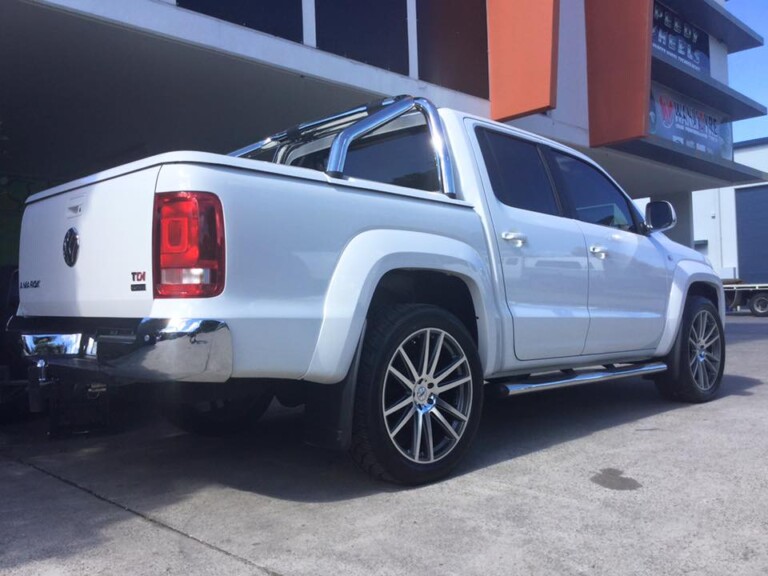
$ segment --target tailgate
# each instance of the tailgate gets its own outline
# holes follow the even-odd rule
[[[152,234],[154,193],[159,165],[83,185],[52,195],[35,197],[26,207],[22,222],[19,277],[20,287],[20,316],[143,317],[149,314],[153,302],[152,279]]]

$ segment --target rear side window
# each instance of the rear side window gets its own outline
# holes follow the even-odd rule
[[[498,132],[483,128],[477,128],[476,133],[494,194],[500,202],[515,208],[559,216],[559,208],[546,169],[535,144]]]
[[[429,191],[439,191],[439,183],[435,153],[428,128],[425,123],[416,127],[387,134],[375,135],[355,141],[350,148],[344,170],[345,175]]]
[[[354,141],[349,149],[344,168],[344,175],[359,178],[433,192],[439,191],[440,187],[436,158],[429,130],[424,121],[418,125],[403,129],[391,129],[386,125],[370,135]],[[325,147],[319,150],[291,158],[288,163],[292,165],[324,171],[327,167],[329,148]]]
[[[636,232],[635,220],[627,198],[604,174],[594,167],[574,157],[548,149],[547,155],[550,160],[553,176],[560,192],[565,198],[573,209],[577,219],[588,223],[611,227],[627,231]]]

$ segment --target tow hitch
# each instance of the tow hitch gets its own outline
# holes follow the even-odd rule
[[[43,390],[52,385],[53,381],[48,379],[48,366],[46,360],[41,359],[37,363],[34,369],[30,369],[29,390],[29,408],[31,413],[39,413],[43,411]]]

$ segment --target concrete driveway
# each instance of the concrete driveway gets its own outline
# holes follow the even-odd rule
[[[768,574],[768,319],[731,315],[726,326],[729,342],[723,397],[712,403],[694,406],[665,403],[646,380],[628,380],[529,396],[487,405],[478,440],[470,457],[452,478],[431,486],[407,490],[369,480],[346,456],[302,445],[300,412],[273,407],[256,432],[228,439],[206,439],[183,434],[147,410],[131,411],[128,428],[119,434],[47,440],[44,420],[0,424],[0,574],[272,574],[285,575],[352,574],[454,574],[725,575]]]

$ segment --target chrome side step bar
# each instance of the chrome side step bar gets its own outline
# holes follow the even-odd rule
[[[524,380],[518,380],[508,383],[491,383],[499,397],[506,397],[533,392],[574,386],[624,378],[642,376],[667,371],[667,365],[660,362],[654,363],[640,364],[618,367],[610,366],[602,370],[574,372],[561,372],[546,374]]]

